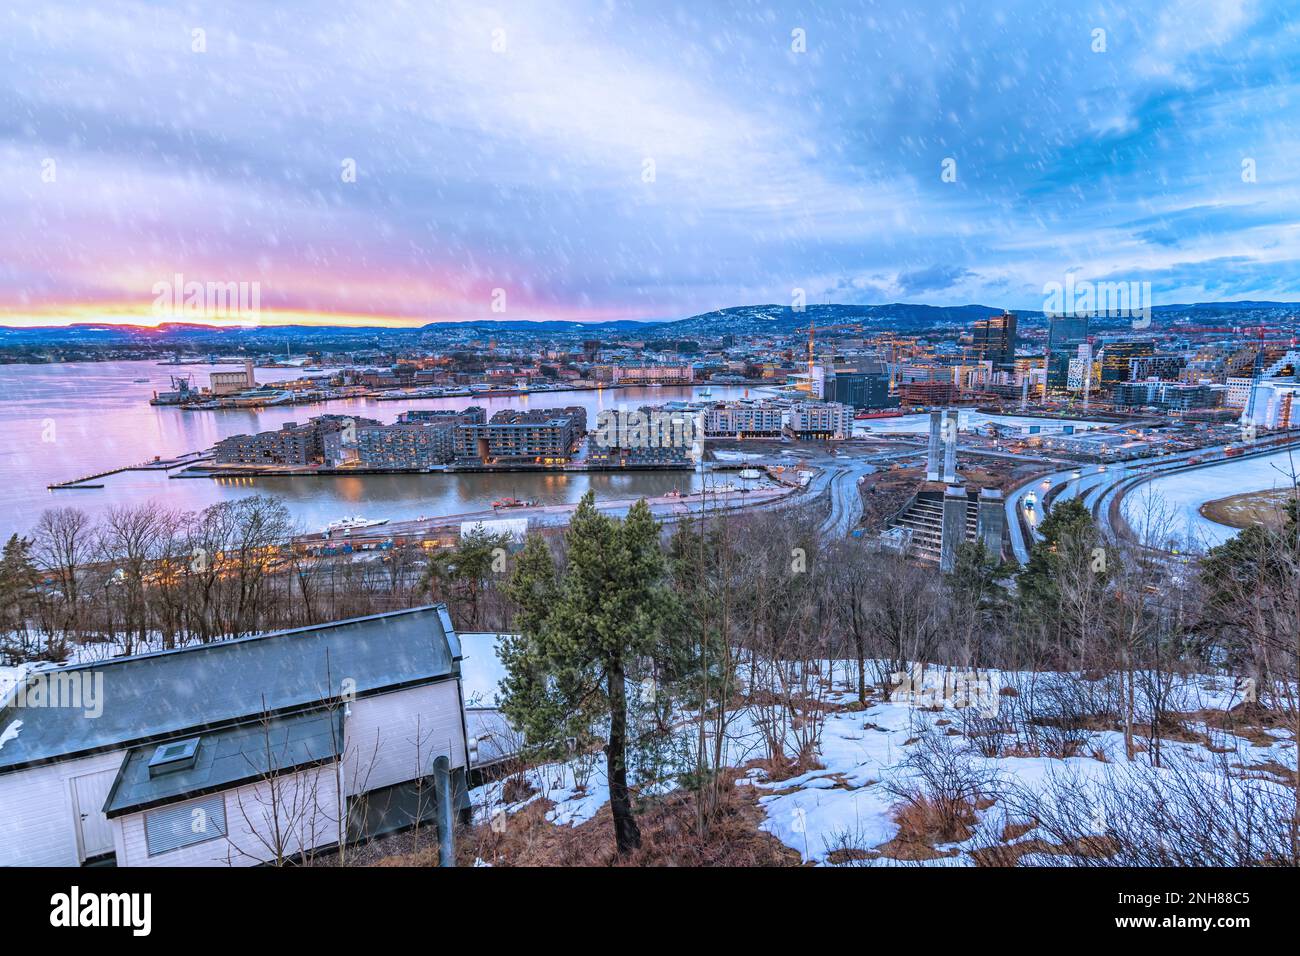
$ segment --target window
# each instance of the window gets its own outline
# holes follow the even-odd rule
[[[222,793],[145,813],[146,842],[148,855],[152,857],[175,849],[200,843],[225,836],[227,831],[224,798]]]
[[[180,770],[193,768],[196,760],[200,739],[194,738],[187,740],[162,744],[157,747],[148,764],[149,773],[151,777]]]

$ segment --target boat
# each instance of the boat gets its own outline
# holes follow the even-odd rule
[[[758,469],[752,468],[744,468],[739,472],[740,477],[745,480],[756,480],[762,478],[762,473]]]
[[[899,410],[887,411],[868,411],[864,408],[852,417],[858,421],[866,421],[872,419],[900,419],[905,413]]]
[[[342,531],[347,532],[387,524],[389,519],[369,519],[359,516],[349,516],[330,522],[326,527],[327,532]]]
[[[135,383],[147,383],[151,380],[147,378],[136,378],[132,380]]]
[[[533,500],[521,499],[509,496],[504,498],[493,501],[492,508],[509,508],[532,507],[536,504]]]
[[[700,393],[700,397],[707,398],[712,396],[712,391],[710,386],[706,386]]]

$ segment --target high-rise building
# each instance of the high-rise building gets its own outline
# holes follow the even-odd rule
[[[1154,342],[1150,340],[1122,340],[1107,342],[1103,345],[1099,357],[1101,368],[1101,385],[1105,386],[1130,380],[1131,364],[1134,359],[1153,356],[1154,352]]]
[[[1003,314],[976,321],[973,332],[973,351],[976,359],[980,361],[991,361],[996,365],[1013,363],[1016,348],[1017,328],[1017,318],[1014,313],[1004,312]]]
[[[1062,315],[1049,317],[1048,350],[1053,351],[1068,348],[1072,349],[1088,340],[1089,317],[1085,315]]]
[[[826,377],[823,397],[830,402],[839,402],[857,409],[866,408],[882,408],[897,404],[897,400],[889,398],[889,378],[886,372],[837,371]]]

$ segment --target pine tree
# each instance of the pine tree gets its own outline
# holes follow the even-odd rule
[[[652,650],[671,614],[672,599],[666,583],[666,568],[659,542],[659,527],[644,500],[635,504],[622,522],[598,512],[593,493],[587,492],[575,512],[565,536],[566,560],[562,573],[557,571],[545,543],[533,535],[525,547],[510,581],[509,592],[520,608],[516,623],[521,636],[506,647],[505,713],[532,737],[529,744],[554,747],[560,734],[577,727],[590,728],[606,721],[605,754],[617,850],[622,855],[640,846],[640,832],[633,814],[627,779],[628,729],[627,674],[639,656]]]

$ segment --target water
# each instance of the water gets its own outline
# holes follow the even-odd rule
[[[1284,452],[1241,460],[1230,460],[1214,466],[1199,468],[1154,479],[1125,497],[1122,505],[1126,520],[1136,528],[1152,522],[1148,515],[1159,515],[1168,527],[1170,539],[1175,540],[1184,548],[1207,548],[1221,544],[1236,534],[1238,529],[1212,521],[1200,514],[1199,508],[1207,502],[1242,493],[1290,487],[1293,482],[1292,476],[1300,466],[1300,457],[1294,452]]]
[[[211,371],[235,366],[167,366],[146,361],[0,366],[0,536],[30,532],[43,508],[72,505],[94,514],[106,508],[154,500],[177,510],[197,510],[213,503],[259,493],[278,495],[305,529],[316,529],[337,518],[353,514],[396,520],[481,510],[500,497],[513,496],[551,504],[576,502],[590,487],[601,498],[650,496],[698,487],[699,476],[689,472],[457,474],[348,476],[312,478],[168,479],[180,472],[127,472],[102,479],[104,489],[49,491],[47,485],[113,468],[207,448],[227,435],[267,430],[327,412],[371,417],[387,423],[407,408],[459,408],[478,403],[490,414],[507,407],[583,406],[593,428],[598,410],[692,398],[699,388],[635,388],[523,396],[385,401],[353,399],[306,406],[192,412],[147,404],[154,390],[168,390],[170,374],[193,374],[196,385],[206,385]],[[257,369],[258,382],[272,382],[299,377],[296,370]],[[745,387],[713,387],[713,399],[740,398],[750,392]]]

